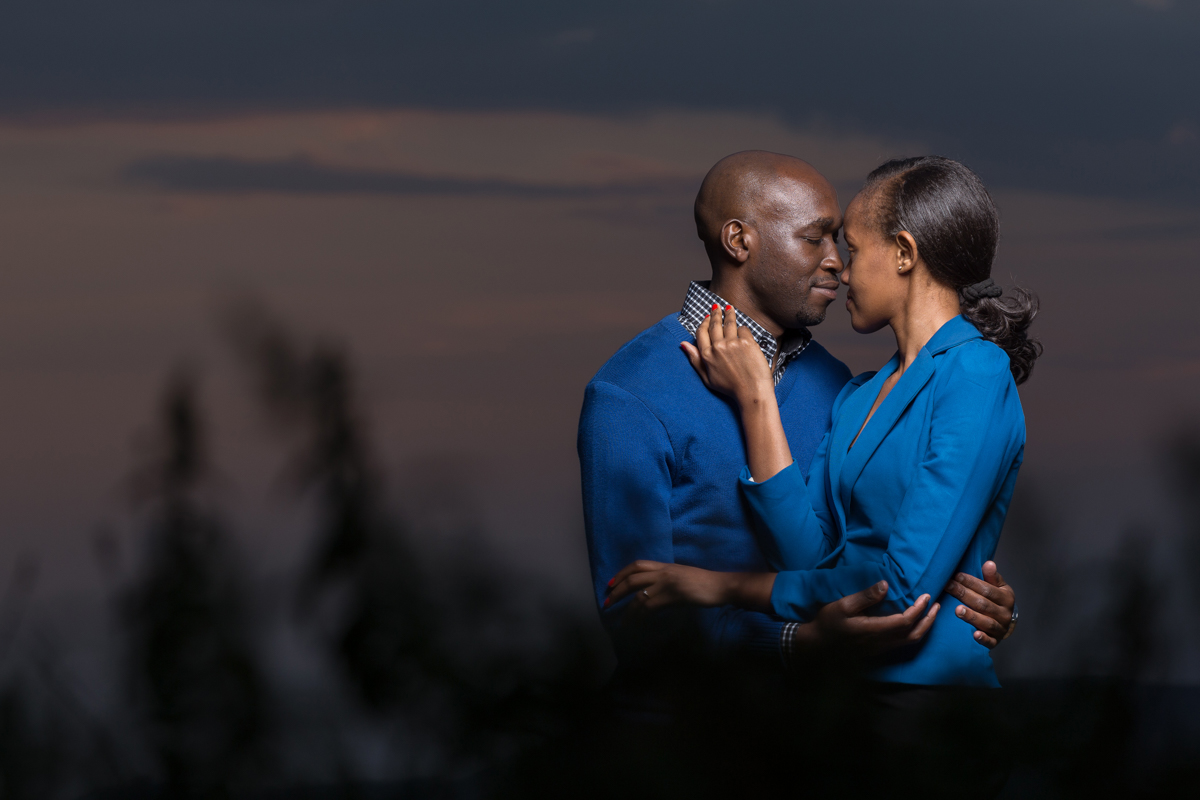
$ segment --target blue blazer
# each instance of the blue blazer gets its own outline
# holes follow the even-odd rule
[[[993,557],[1023,456],[1026,433],[1023,413],[1006,354],[959,315],[938,330],[890,392],[864,429],[863,424],[883,383],[899,366],[899,353],[882,370],[853,378],[834,401],[832,427],[815,454],[807,484],[796,463],[763,483],[752,482],[746,469],[740,483],[758,522],[759,534],[771,565],[779,571],[771,598],[774,611],[787,619],[810,620],[821,606],[886,579],[890,588],[877,613],[899,613],[925,593],[944,605],[928,635],[918,644],[890,652],[875,662],[870,676],[881,681],[915,684],[998,686],[988,649],[973,639],[974,628],[953,614],[955,602],[943,589],[958,571],[981,577],[983,562]]]

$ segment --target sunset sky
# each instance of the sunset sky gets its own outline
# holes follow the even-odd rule
[[[803,157],[829,177],[846,205],[868,171],[890,157],[938,152],[967,162],[991,188],[1003,216],[997,279],[1036,290],[1045,312],[1034,328],[1047,353],[1022,391],[1029,433],[1024,476],[1051,499],[1066,559],[1102,552],[1129,520],[1171,520],[1161,495],[1158,450],[1181,425],[1200,422],[1200,255],[1200,3],[1190,0],[843,2],[390,3],[361,0],[210,0],[203,2],[16,0],[0,12],[0,558],[0,581],[22,553],[40,559],[43,600],[101,588],[90,544],[96,525],[126,518],[123,484],[166,378],[182,362],[197,368],[227,503],[246,548],[282,569],[302,554],[306,531],[276,488],[287,447],[266,428],[217,325],[227,303],[256,296],[300,333],[342,341],[354,358],[372,431],[401,503],[420,504],[418,487],[438,481],[479,518],[506,556],[588,602],[574,434],[585,382],[622,343],[679,306],[688,281],[709,275],[690,209],[704,171],[726,153],[758,147]],[[895,347],[888,333],[858,337],[839,301],[814,335],[856,372],[882,365]]]

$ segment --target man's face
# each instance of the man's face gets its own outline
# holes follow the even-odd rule
[[[835,192],[827,182],[785,178],[775,182],[767,191],[754,223],[760,244],[746,264],[747,285],[763,312],[784,330],[819,324],[825,317],[828,306],[836,297],[840,273],[843,267],[837,244],[842,219]]]

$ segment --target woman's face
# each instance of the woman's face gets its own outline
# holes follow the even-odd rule
[[[895,241],[889,241],[869,224],[866,197],[861,193],[853,199],[846,211],[844,222],[844,235],[848,251],[848,258],[840,279],[848,288],[846,304],[854,331],[861,333],[872,333],[887,325],[903,304],[906,284],[900,276],[900,249]]]

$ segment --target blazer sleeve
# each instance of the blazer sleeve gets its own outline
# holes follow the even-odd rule
[[[836,544],[837,530],[829,507],[826,462],[830,438],[827,431],[814,456],[807,483],[796,462],[762,483],[753,481],[748,467],[742,469],[740,485],[755,518],[759,542],[772,568],[777,571],[814,569]]]
[[[754,482],[747,466],[740,475],[741,488],[755,518],[760,544],[772,568],[778,572],[817,568],[821,560],[834,551],[839,539],[838,530],[832,509],[827,465],[832,429],[831,424],[809,465],[807,481],[796,462],[764,482]],[[855,377],[846,383],[832,405],[831,418],[835,418],[845,400],[876,373],[871,372]]]
[[[674,452],[663,424],[636,396],[613,384],[593,380],[586,390],[578,437],[587,543],[594,597],[619,659],[626,664],[702,651],[707,656],[747,655],[753,653],[778,655],[782,621],[768,615],[732,607],[704,608],[681,606],[641,618],[636,626],[621,624],[627,600],[604,609],[608,581],[625,566],[638,559],[674,563],[671,494],[675,464]]]
[[[950,579],[1010,473],[1023,445],[1023,415],[1007,366],[991,362],[986,369],[956,369],[936,386],[927,449],[908,487],[890,533],[888,548],[878,561],[819,569],[780,572],[771,595],[774,611],[787,619],[810,620],[822,605],[861,590],[882,579],[888,582],[888,593],[880,608],[882,614],[901,612],[926,592],[937,598]]]

